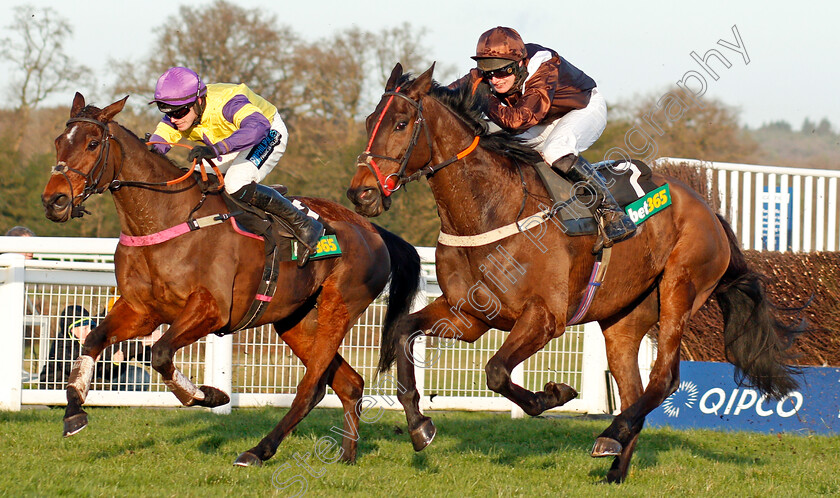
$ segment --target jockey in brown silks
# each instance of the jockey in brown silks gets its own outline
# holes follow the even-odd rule
[[[484,112],[491,121],[505,130],[516,134],[537,150],[549,165],[573,184],[583,183],[590,187],[596,200],[587,206],[601,226],[609,245],[630,237],[636,229],[635,224],[619,206],[606,186],[604,180],[580,154],[592,145],[600,136],[606,125],[607,107],[592,78],[550,49],[536,44],[525,44],[517,31],[506,27],[497,27],[484,32],[478,40],[476,55],[472,57],[477,63],[477,67],[449,86],[454,89],[462,85],[488,85],[489,95]]]

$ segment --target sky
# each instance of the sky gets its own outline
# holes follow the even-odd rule
[[[429,49],[428,59],[455,67],[460,75],[472,67],[476,41],[482,32],[499,24],[517,29],[525,41],[550,47],[595,79],[608,103],[631,103],[639,98],[663,96],[669,87],[680,82],[703,99],[713,98],[738,109],[741,123],[753,127],[783,119],[798,129],[806,117],[815,122],[827,117],[837,131],[840,127],[840,98],[837,94],[840,66],[835,60],[840,46],[840,32],[834,24],[840,16],[840,1],[717,1],[608,1],[572,2],[561,0],[526,2],[511,0],[425,0],[416,2],[373,0],[318,0],[310,3],[284,0],[234,0],[235,4],[248,9],[263,9],[276,15],[280,24],[287,25],[306,40],[316,41],[344,28],[356,27],[373,32],[407,23],[428,29],[423,42]],[[109,59],[145,59],[156,36],[154,30],[186,3],[194,8],[213,3],[206,0],[145,0],[141,2],[116,0],[0,0],[0,26],[9,26],[14,6],[27,2],[35,12],[49,6],[67,20],[75,30],[65,49],[77,62],[92,68],[99,89],[69,88],[51,104],[68,106],[76,89],[87,96],[114,84],[106,66]],[[0,72],[0,88],[8,85],[8,66]],[[427,68],[406,68],[418,74]]]

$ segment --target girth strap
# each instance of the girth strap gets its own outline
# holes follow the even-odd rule
[[[276,290],[281,251],[279,245],[275,244],[271,253],[266,255],[266,260],[263,275],[254,299],[251,304],[248,310],[236,326],[226,331],[216,334],[221,336],[247,328],[258,321],[267,308],[271,301]]]

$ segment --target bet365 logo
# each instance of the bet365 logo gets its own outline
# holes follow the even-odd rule
[[[322,236],[316,247],[316,252],[311,257],[311,259],[318,259],[341,255],[341,251],[336,235],[332,234]],[[296,247],[297,241],[294,241],[295,246],[292,252],[292,260],[297,260]]]
[[[654,214],[665,208],[671,204],[671,199],[669,186],[667,183],[662,186],[646,194],[641,198],[628,205],[625,209],[628,214],[635,224],[640,224],[645,221]]]

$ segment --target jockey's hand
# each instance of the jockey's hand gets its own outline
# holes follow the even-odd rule
[[[217,155],[214,150],[210,147],[205,145],[198,145],[192,148],[188,156],[188,160],[192,161],[195,160],[216,159]]]

